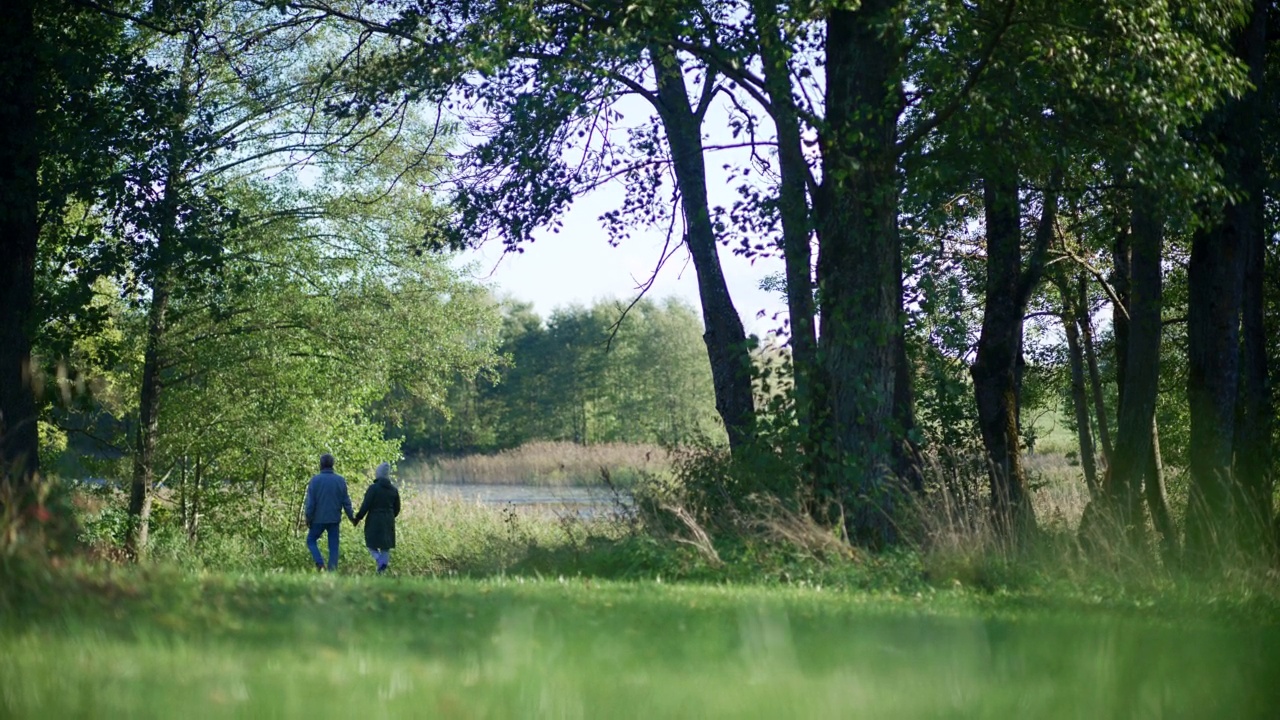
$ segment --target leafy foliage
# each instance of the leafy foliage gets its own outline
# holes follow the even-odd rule
[[[439,410],[418,406],[390,418],[394,434],[403,434],[406,452],[488,451],[513,447],[535,440],[565,440],[580,443],[626,442],[680,445],[702,436],[719,437],[723,431],[717,426],[710,377],[696,312],[676,299],[658,303],[642,299],[620,318],[621,307],[605,301],[588,308],[573,307],[556,310],[545,323],[528,306],[511,300],[503,304],[504,317],[499,350],[505,358],[505,365],[490,375],[458,377],[449,390],[448,404]]]

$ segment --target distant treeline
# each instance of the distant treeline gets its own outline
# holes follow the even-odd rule
[[[702,324],[695,310],[681,300],[669,299],[659,302],[642,300],[623,315],[624,305],[612,301],[559,309],[543,320],[527,302],[504,302],[500,349],[503,361],[497,370],[455,378],[442,409],[397,391],[378,406],[377,411],[386,421],[388,438],[402,438],[404,455],[494,451],[540,440],[585,443],[620,442],[678,444],[703,436],[723,440],[723,428],[716,413],[711,374],[702,337]]]

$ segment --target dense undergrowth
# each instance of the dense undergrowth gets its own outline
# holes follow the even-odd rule
[[[210,497],[210,515],[191,533],[162,502],[154,518],[151,551],[143,563],[124,560],[122,498],[110,489],[53,489],[44,500],[65,513],[10,518],[0,556],[0,715],[17,718],[58,716],[197,717],[401,717],[833,717],[853,714],[890,717],[1270,717],[1280,700],[1280,582],[1274,567],[1260,560],[1220,563],[1212,572],[1162,566],[1153,549],[1094,543],[1086,553],[1073,526],[1055,519],[1015,552],[952,501],[920,505],[901,546],[872,553],[783,503],[748,492],[731,502],[715,492],[692,496],[693,485],[667,482],[646,486],[613,513],[585,517],[445,500],[407,488],[391,575],[375,576],[358,530],[346,525],[338,573],[314,573],[290,504]]]
[[[1030,606],[1099,607],[1178,614],[1202,612],[1266,622],[1280,620],[1280,569],[1270,556],[1227,557],[1210,570],[1164,564],[1153,543],[1135,546],[1116,533],[1081,539],[1079,496],[1065,491],[1079,480],[1045,473],[1036,493],[1040,530],[1017,547],[1008,546],[988,524],[980,468],[944,459],[930,469],[933,489],[900,515],[902,541],[895,547],[874,551],[852,544],[836,525],[815,523],[800,501],[784,501],[796,483],[794,458],[764,456],[745,466],[730,461],[719,451],[705,449],[671,455],[670,472],[650,474],[629,490],[617,489],[612,510],[582,516],[569,508],[534,510],[513,506],[493,506],[432,495],[413,482],[401,483],[404,509],[398,521],[398,545],[392,556],[392,575],[401,578],[473,579],[506,578],[682,583],[775,588],[820,588],[833,592],[929,598],[942,594]],[[223,487],[207,489],[198,514],[161,495],[151,517],[151,542],[144,566],[191,573],[275,574],[308,572],[312,567],[296,499]],[[123,549],[128,529],[124,493],[117,488],[46,485],[43,500],[58,521],[42,525],[29,517],[8,518],[0,562],[11,587],[53,587],[41,573],[58,563],[81,568],[129,565]],[[375,566],[363,548],[363,531],[344,522],[339,575],[372,576]],[[43,533],[45,542],[33,542],[21,532]],[[612,483],[607,469],[600,481]]]
[[[756,503],[753,514],[738,513],[732,522],[704,523],[697,512],[678,506],[676,496],[656,493],[627,508],[591,517],[488,506],[436,497],[407,488],[391,572],[399,578],[633,581],[773,588],[819,588],[831,592],[916,598],[965,597],[973,602],[1030,607],[1107,608],[1126,612],[1234,617],[1246,622],[1280,622],[1280,572],[1263,561],[1239,562],[1207,572],[1163,567],[1153,553],[1121,547],[1084,551],[1072,527],[1047,523],[1034,541],[1016,551],[1000,546],[983,526],[957,526],[938,510],[904,546],[875,553],[851,546],[835,533],[776,503]],[[160,511],[153,520],[153,545],[143,572],[260,574],[303,573],[311,568],[302,530],[284,518],[275,526],[254,526],[253,519],[274,517],[270,511],[245,505],[232,524],[207,524],[194,541]],[[111,568],[127,566],[119,546],[123,536],[122,500],[107,489],[77,490],[70,498],[78,522],[79,549],[53,558],[10,547],[2,560],[8,588],[5,603],[12,607],[25,594],[64,598],[76,593],[60,586],[69,567],[74,577],[115,577]],[[373,564],[363,549],[362,531],[344,523],[340,576],[372,576]]]

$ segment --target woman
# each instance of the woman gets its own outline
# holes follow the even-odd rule
[[[380,575],[388,569],[391,549],[395,548],[395,519],[400,511],[400,498],[397,490],[390,482],[390,465],[384,461],[377,468],[374,482],[367,488],[362,504],[353,521],[357,525],[367,514],[369,519],[365,527],[365,535],[366,545],[377,565],[377,571]]]

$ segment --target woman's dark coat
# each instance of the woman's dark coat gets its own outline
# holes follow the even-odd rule
[[[367,488],[363,501],[355,518],[356,525],[367,515],[368,521],[365,526],[366,547],[382,550],[389,550],[395,547],[395,517],[400,513],[400,499],[398,491],[387,478],[378,478]]]

